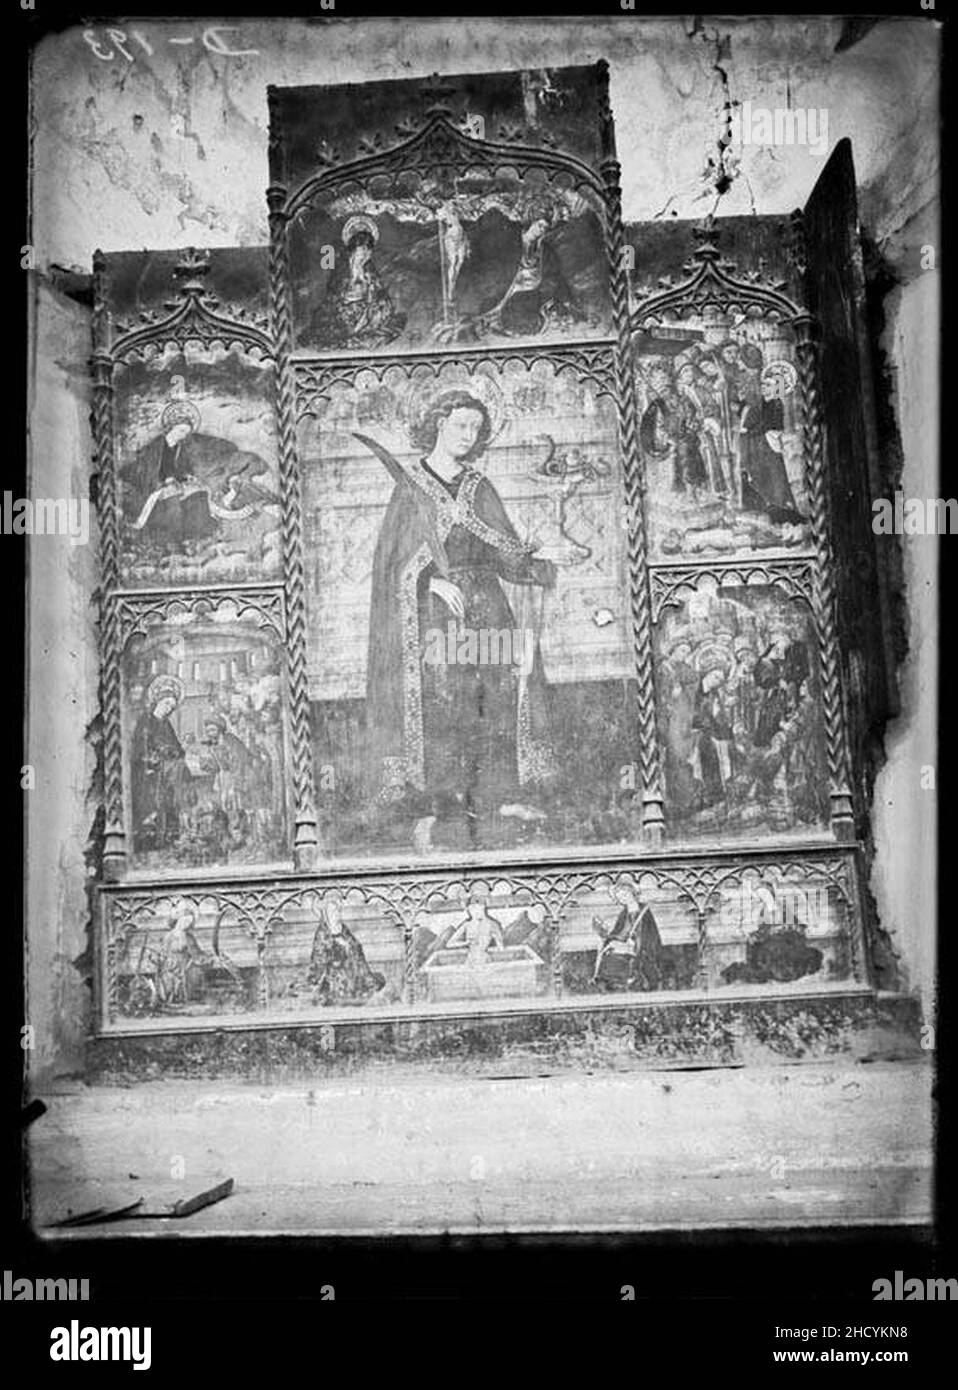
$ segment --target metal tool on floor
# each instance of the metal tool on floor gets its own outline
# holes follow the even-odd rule
[[[83,1226],[111,1222],[127,1219],[156,1218],[181,1218],[189,1216],[228,1197],[233,1192],[234,1180],[230,1178],[189,1198],[182,1199],[166,1207],[155,1210],[143,1209],[144,1197],[119,1207],[102,1207],[67,1217],[51,1224],[57,1228]]]

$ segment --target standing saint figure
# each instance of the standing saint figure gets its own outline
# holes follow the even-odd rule
[[[186,763],[184,749],[170,721],[170,716],[183,699],[184,689],[181,681],[175,676],[159,675],[151,682],[146,693],[145,707],[137,720],[133,734],[131,754],[131,790],[134,849],[138,852],[170,848],[175,842],[181,830],[180,817],[187,804],[186,792],[191,779]]]
[[[761,403],[746,405],[741,416],[739,450],[743,509],[764,513],[771,521],[795,524],[802,521],[789,481],[784,459],[784,407],[780,392],[780,378],[766,369],[761,375]]]
[[[699,439],[700,419],[696,405],[688,394],[679,391],[669,368],[654,364],[649,373],[650,399],[640,423],[640,442],[650,458],[672,461],[672,491],[677,494],[685,494],[690,488],[696,499],[707,490],[709,478]]]
[[[195,934],[196,911],[178,899],[173,905],[168,921],[168,926],[158,948],[156,976],[159,1002],[163,1004],[185,1003],[195,996],[204,977],[204,966],[212,958],[212,953],[201,946]]]
[[[514,633],[518,626],[502,582],[551,589],[556,579],[556,567],[519,539],[494,484],[477,467],[493,434],[490,412],[476,393],[449,388],[433,399],[414,428],[414,441],[423,453],[408,473],[383,447],[359,435],[397,479],[380,531],[373,561],[366,709],[367,793],[371,800],[397,799],[418,791],[422,817],[464,817],[473,842],[483,815],[514,812],[521,781],[520,768],[548,766],[547,688],[535,633],[531,660],[523,671],[512,661],[483,662],[476,635],[484,630]],[[424,660],[429,632],[449,634],[445,662]]]
[[[715,496],[727,494],[727,485],[722,466],[720,442],[721,432],[720,409],[708,375],[697,368],[694,361],[690,360],[676,366],[676,393],[692,406],[700,454],[704,463],[710,492]]]
[[[715,655],[702,675],[696,696],[692,724],[696,739],[691,762],[693,781],[697,788],[699,809],[709,808],[727,799],[730,785],[736,770],[737,753],[734,740],[734,701],[726,686],[729,669],[727,662]]]
[[[196,754],[198,781],[204,803],[213,809],[223,832],[222,852],[226,851],[229,845],[236,847],[245,843],[249,827],[248,780],[250,757],[248,748],[229,728],[223,715],[214,710],[203,719],[203,737]]]

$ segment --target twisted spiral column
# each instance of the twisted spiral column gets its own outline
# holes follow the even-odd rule
[[[632,363],[628,284],[624,261],[625,238],[621,212],[620,166],[614,158],[603,159],[602,170],[606,188],[607,216],[606,240],[609,259],[613,318],[616,340],[614,354],[619,434],[623,460],[628,527],[627,536],[631,612],[638,692],[639,758],[643,789],[642,839],[653,844],[661,843],[665,831],[653,672],[652,614],[642,470],[639,451],[637,405]]]
[[[801,386],[802,420],[807,490],[810,503],[810,524],[816,555],[813,595],[821,658],[823,715],[830,782],[831,821],[835,838],[845,841],[855,839],[855,829],[850,783],[837,620],[837,605],[833,554],[829,535],[818,353],[814,319],[803,313],[791,321],[797,336],[798,367]]]
[[[315,861],[318,844],[310,733],[307,671],[305,585],[303,558],[301,480],[296,445],[295,387],[290,359],[292,337],[287,236],[287,218],[283,209],[285,190],[272,185],[267,193],[270,211],[270,292],[271,326],[276,352],[275,381],[282,501],[282,535],[286,608],[286,655],[295,806],[294,856],[298,868],[309,868]]]
[[[97,503],[100,538],[100,592],[101,712],[104,732],[103,761],[105,822],[102,865],[104,877],[112,882],[121,877],[125,869],[127,855],[123,801],[121,708],[122,631],[116,590],[119,580],[119,529],[113,423],[113,361],[109,346],[109,328],[105,300],[105,260],[99,250],[94,254],[93,377],[93,408],[92,413],[94,464],[98,480]]]
[[[415,955],[414,914],[410,912],[403,912],[401,917],[403,958],[402,963],[402,1002],[408,1004],[417,1003],[417,972]]]

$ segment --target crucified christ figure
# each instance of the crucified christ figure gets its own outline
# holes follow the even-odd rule
[[[531,190],[514,182],[474,178],[457,186],[427,180],[414,195],[375,197],[364,191],[343,195],[329,208],[333,217],[374,217],[386,214],[403,223],[435,224],[441,276],[442,316],[431,332],[439,342],[474,337],[483,332],[520,333],[538,332],[556,316],[577,317],[573,294],[548,243],[550,233],[562,223],[589,210],[589,205],[579,193],[565,189]],[[457,288],[461,272],[473,249],[467,224],[476,223],[490,211],[497,211],[506,219],[521,226],[521,244],[517,263],[506,292],[469,318],[462,314],[457,303]]]

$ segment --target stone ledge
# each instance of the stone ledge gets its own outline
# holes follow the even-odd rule
[[[46,1092],[47,1112],[29,1131],[32,1218],[36,1233],[59,1242],[224,1235],[390,1235],[724,1230],[927,1226],[931,1215],[933,1070],[925,1053],[921,1061],[855,1063],[843,1057],[806,1064],[496,1079],[393,1066],[376,1077],[345,1076],[266,1086],[255,1082],[153,1081],[122,1088],[102,1085]],[[232,1197],[183,1220],[138,1220],[63,1230],[51,1224],[71,1214],[146,1198],[149,1205],[165,1205],[227,1178],[236,1180]],[[181,1158],[183,1178],[171,1176],[171,1156]]]
[[[300,1076],[336,1076],[382,1070],[385,1076],[409,1067],[476,1076],[528,1076],[568,1072],[762,1066],[837,1058],[853,1061],[888,1060],[925,1056],[919,1044],[921,1016],[918,1001],[905,995],[880,994],[859,988],[837,992],[690,1001],[665,999],[570,1008],[548,1007],[520,1012],[430,1016],[197,1031],[102,1036],[89,1041],[87,1059],[89,1079],[106,1083],[165,1078],[275,1080]]]

